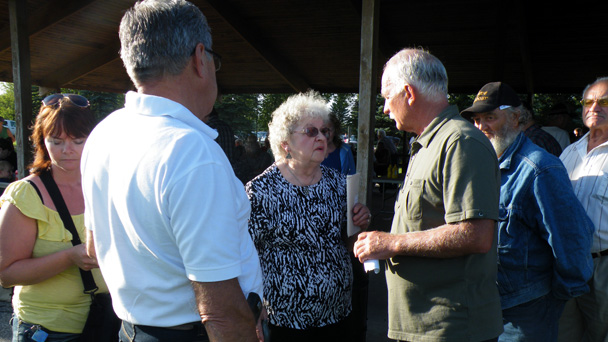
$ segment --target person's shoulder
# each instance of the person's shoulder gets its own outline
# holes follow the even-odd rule
[[[477,128],[465,119],[459,116],[456,116],[447,121],[442,131],[446,135],[448,140],[453,141],[459,141],[463,142],[483,145],[486,148],[493,149],[488,138]]]
[[[562,167],[563,165],[561,161],[558,157],[539,146],[529,139],[529,138],[525,137],[521,144],[517,152],[521,157],[523,159],[529,162],[534,163],[537,168],[558,167]]]
[[[349,145],[350,144],[344,143],[343,142],[340,146],[340,149],[343,151],[349,152],[353,153],[350,151],[352,151]]]
[[[326,181],[329,182],[337,184],[341,186],[343,183],[345,186],[346,178],[347,176],[334,168],[325,166],[326,165],[319,165],[321,166],[322,174]]]
[[[277,182],[280,177],[280,172],[276,164],[272,164],[267,167],[264,171],[246,183],[245,187],[247,191],[252,190],[266,188],[269,184],[273,184]]]

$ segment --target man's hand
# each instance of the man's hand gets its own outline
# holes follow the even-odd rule
[[[360,261],[362,263],[367,260],[373,259],[384,260],[393,257],[395,254],[391,247],[393,241],[396,236],[388,233],[376,231],[369,231],[360,233],[353,249],[354,254]]]

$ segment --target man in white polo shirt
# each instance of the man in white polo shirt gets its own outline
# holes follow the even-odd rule
[[[262,277],[258,256],[247,230],[250,206],[242,184],[235,176],[227,158],[215,140],[218,134],[204,123],[212,109],[217,94],[216,73],[220,66],[219,55],[212,51],[212,39],[206,19],[197,7],[183,0],[147,0],[138,3],[124,15],[120,25],[121,57],[137,91],[126,93],[125,107],[111,114],[98,125],[88,138],[82,160],[82,186],[86,203],[85,220],[93,238],[88,238],[89,253],[93,255],[93,239],[100,267],[112,296],[116,313],[124,322],[119,336],[124,341],[256,341],[256,322],[245,298],[252,292],[262,296]]]
[[[560,320],[559,341],[608,341],[608,335],[608,76],[598,79],[586,87],[583,93],[582,106],[582,120],[585,126],[589,128],[589,132],[579,140],[566,148],[560,157],[566,167],[576,195],[582,204],[595,227],[595,232],[591,248],[594,265],[594,275],[589,283],[591,291],[568,302]]]

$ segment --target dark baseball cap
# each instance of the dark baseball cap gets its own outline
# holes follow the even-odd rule
[[[500,82],[492,82],[483,86],[479,91],[476,96],[472,106],[462,111],[461,114],[464,118],[470,120],[471,116],[476,113],[485,113],[490,112],[498,107],[505,106],[517,107],[522,104],[516,92],[507,84]]]

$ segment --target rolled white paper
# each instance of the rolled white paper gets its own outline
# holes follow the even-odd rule
[[[380,270],[379,265],[379,260],[373,259],[369,260],[366,260],[364,263],[364,268],[366,272],[372,271],[373,270],[375,274],[378,274]]]

